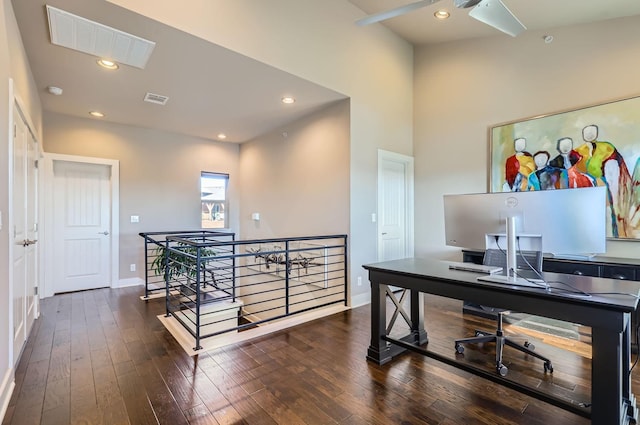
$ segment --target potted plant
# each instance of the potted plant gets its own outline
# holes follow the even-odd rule
[[[200,270],[198,270],[197,262],[196,258],[199,250],[201,258],[215,256],[216,252],[212,249],[193,246],[179,241],[175,246],[182,253],[178,253],[169,249],[164,245],[160,245],[154,250],[155,257],[150,266],[157,276],[164,276],[166,282],[176,279],[181,275],[193,281],[192,286],[195,285],[195,280],[199,271],[206,272],[205,263],[200,262]],[[206,280],[203,273],[202,283],[205,284]],[[168,255],[168,264],[164,263]]]

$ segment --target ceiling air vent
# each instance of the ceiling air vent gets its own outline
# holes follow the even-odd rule
[[[46,7],[48,16],[51,41],[53,44],[65,47],[102,58],[143,69],[147,62],[155,46],[155,42],[150,41],[75,15],[48,5]]]
[[[147,102],[162,105],[166,105],[167,102],[169,98],[166,96],[161,95],[147,92],[144,98],[144,101]]]

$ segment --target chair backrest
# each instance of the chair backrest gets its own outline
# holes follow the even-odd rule
[[[516,258],[517,269],[526,270],[524,271],[533,269],[538,272],[542,272],[542,267],[543,257],[541,251],[517,251]],[[483,261],[484,265],[503,267],[503,269],[506,269],[506,252],[498,249],[486,249]]]

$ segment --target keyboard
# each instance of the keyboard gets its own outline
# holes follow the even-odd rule
[[[473,263],[463,262],[447,262],[449,266],[449,269],[478,273],[489,274],[499,273],[504,269],[502,267],[494,266],[481,265]]]

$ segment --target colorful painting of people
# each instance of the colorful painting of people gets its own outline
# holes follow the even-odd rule
[[[523,136],[514,140],[514,154],[505,160],[505,181],[503,189],[507,191],[545,190],[599,186],[607,187],[608,206],[612,236],[617,237],[630,237],[631,233],[629,218],[631,205],[632,180],[624,159],[614,145],[608,141],[598,140],[599,130],[597,125],[591,124],[583,127],[582,132],[583,143],[575,147],[571,137],[562,137],[557,140],[556,148],[559,154],[551,159],[549,152],[542,150],[532,155],[526,151],[526,140]]]

